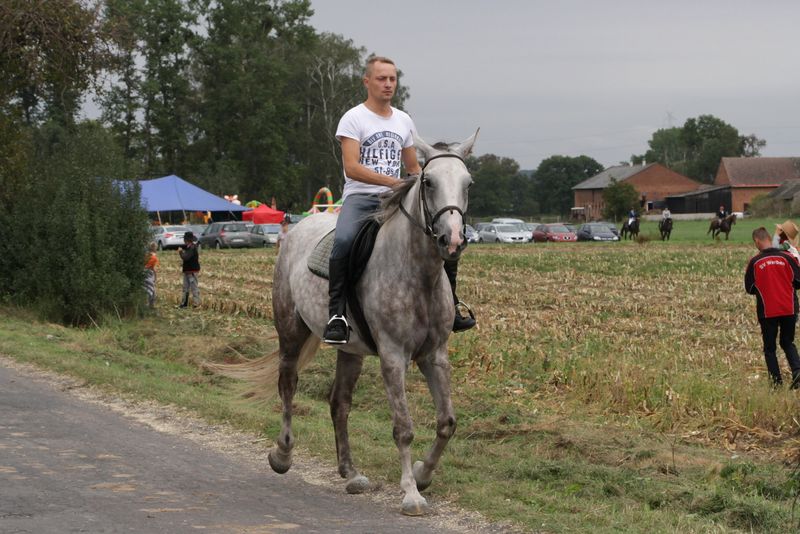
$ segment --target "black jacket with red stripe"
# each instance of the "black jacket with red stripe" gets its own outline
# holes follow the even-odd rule
[[[800,288],[800,265],[788,254],[775,248],[769,248],[762,251],[751,259],[746,270],[744,283],[746,292],[757,296],[757,312],[759,318],[767,318],[796,315],[798,311],[798,301],[795,290]]]

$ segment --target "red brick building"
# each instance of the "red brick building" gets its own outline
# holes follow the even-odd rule
[[[731,193],[731,206],[727,207],[731,211],[746,212],[753,197],[771,192],[788,180],[800,179],[800,158],[788,157],[723,157],[714,182],[715,186],[729,186]]]
[[[696,190],[700,187],[699,183],[658,163],[643,165],[617,166],[609,168],[598,174],[578,184],[572,188],[574,193],[574,206],[585,215],[586,220],[596,220],[601,219],[604,206],[602,194],[604,189],[610,185],[613,179],[619,182],[625,182],[630,184],[636,189],[640,196],[640,206],[644,212],[653,208],[654,203],[662,203],[667,196]]]

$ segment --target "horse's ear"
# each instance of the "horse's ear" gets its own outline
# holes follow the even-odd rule
[[[418,136],[416,132],[411,132],[413,133],[414,145],[421,153],[424,160],[428,159],[437,151],[419,136]]]
[[[472,152],[473,146],[480,130],[479,127],[474,134],[462,142],[456,147],[454,151],[459,154],[463,158],[469,156]]]

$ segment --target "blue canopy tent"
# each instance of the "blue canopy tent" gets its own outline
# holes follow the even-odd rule
[[[223,212],[230,213],[247,211],[246,207],[229,202],[225,199],[212,194],[174,175],[150,180],[140,181],[142,204],[148,212],[156,212],[160,222],[160,211],[183,211],[185,220],[187,211],[216,212]]]

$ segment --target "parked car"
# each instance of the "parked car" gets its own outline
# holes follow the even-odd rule
[[[493,223],[485,222],[479,222],[474,224],[474,226],[475,230],[479,233],[484,229]]]
[[[609,228],[613,233],[619,237],[620,235],[619,231],[615,224],[610,222],[604,221],[597,221],[601,224],[603,224],[609,227]]]
[[[552,223],[550,224],[541,224],[536,227],[533,232],[533,240],[536,242],[572,242],[577,241],[577,237],[575,233],[570,231],[563,223]]]
[[[250,229],[251,247],[264,247],[276,245],[281,224],[269,223],[257,224]]]
[[[184,243],[183,239],[185,232],[191,230],[185,226],[152,226],[153,240],[157,246],[158,250],[181,247]]]
[[[222,248],[241,247],[249,247],[251,242],[250,233],[247,229],[247,225],[243,222],[237,221],[231,221],[227,222],[217,222],[210,224],[203,234],[200,236],[199,243],[204,247],[212,247],[218,249]]]
[[[510,224],[515,225],[520,224],[524,224],[524,221],[520,219],[516,218],[494,218],[491,222],[495,224]]]
[[[493,242],[512,243],[525,243],[530,241],[530,235],[528,232],[521,230],[516,225],[504,224],[490,224],[479,232],[479,236],[482,241],[489,243]]]
[[[479,233],[470,225],[465,225],[465,236],[468,243],[480,243],[481,239]]]
[[[615,234],[607,224],[601,223],[585,223],[578,229],[577,236],[578,241],[619,241],[619,236]]]

